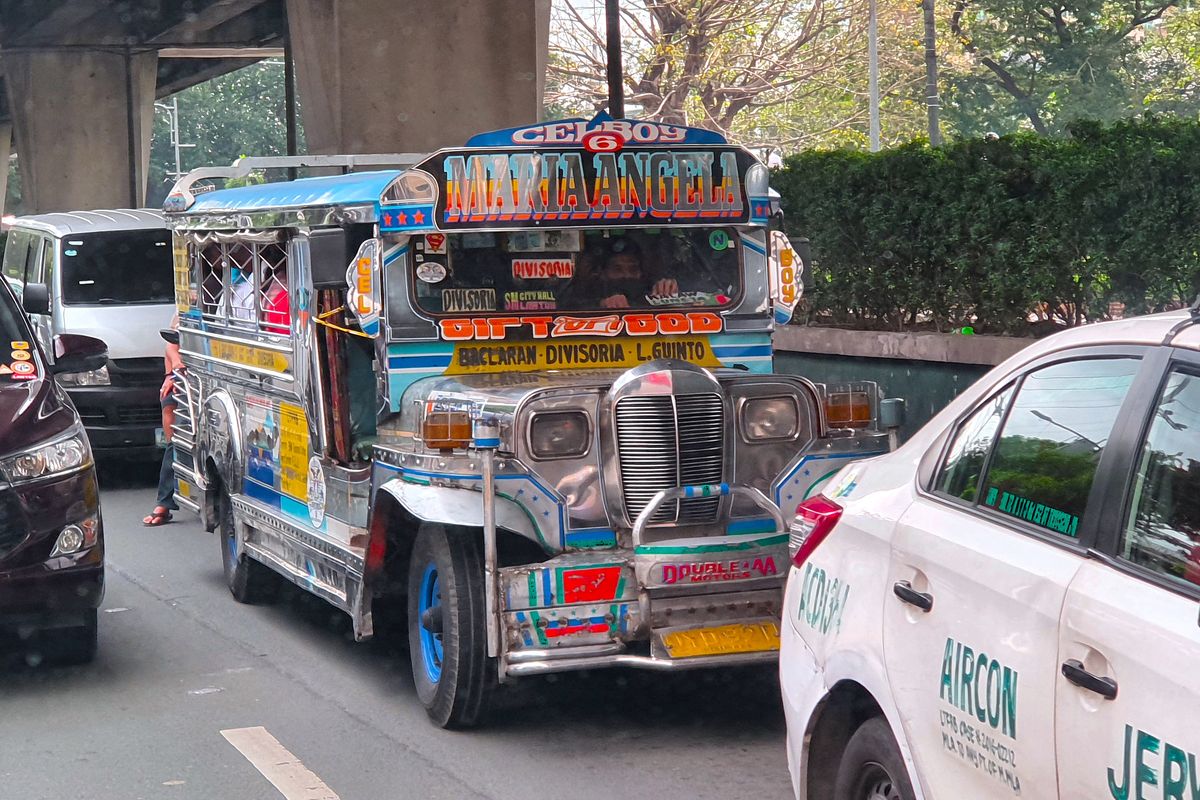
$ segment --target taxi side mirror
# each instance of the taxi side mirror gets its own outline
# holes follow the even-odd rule
[[[85,372],[97,370],[106,365],[108,358],[107,344],[103,341],[90,336],[75,334],[60,334],[53,337],[53,345],[55,361],[50,370],[55,374],[71,372]]]
[[[346,232],[342,227],[313,230],[308,237],[310,267],[314,289],[345,287],[347,266],[352,254],[347,256],[348,244]]]
[[[22,306],[27,313],[45,315],[50,314],[50,302],[48,285],[40,283],[27,283],[21,296]]]

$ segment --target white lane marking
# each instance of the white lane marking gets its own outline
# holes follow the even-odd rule
[[[221,730],[221,735],[241,753],[288,800],[340,800],[337,794],[301,763],[299,759],[282,746],[263,726]]]

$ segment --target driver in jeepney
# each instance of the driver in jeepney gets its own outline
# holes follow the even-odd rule
[[[600,307],[606,309],[629,308],[636,305],[643,305],[642,298],[655,297],[670,297],[679,294],[679,284],[675,278],[662,278],[650,284],[646,277],[640,249],[634,240],[619,236],[609,242],[607,255],[599,275],[599,287]]]

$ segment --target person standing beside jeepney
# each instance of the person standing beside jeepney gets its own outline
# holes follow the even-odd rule
[[[147,527],[156,527],[172,522],[172,512],[179,509],[174,497],[175,483],[173,466],[174,462],[174,444],[172,440],[172,429],[176,406],[173,394],[174,378],[174,371],[183,367],[178,344],[168,341],[165,350],[164,362],[166,375],[160,390],[163,432],[166,445],[160,467],[156,505],[151,514],[143,518],[143,525]],[[170,328],[177,331],[179,323],[179,316],[177,312],[172,319]]]

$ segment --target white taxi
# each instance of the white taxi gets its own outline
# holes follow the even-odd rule
[[[1184,311],[1074,329],[1035,343],[979,380],[894,453],[846,467],[819,496],[802,503],[792,527],[794,562],[787,584],[780,665],[794,791],[807,800],[1108,800],[1200,800],[1200,312]]]

